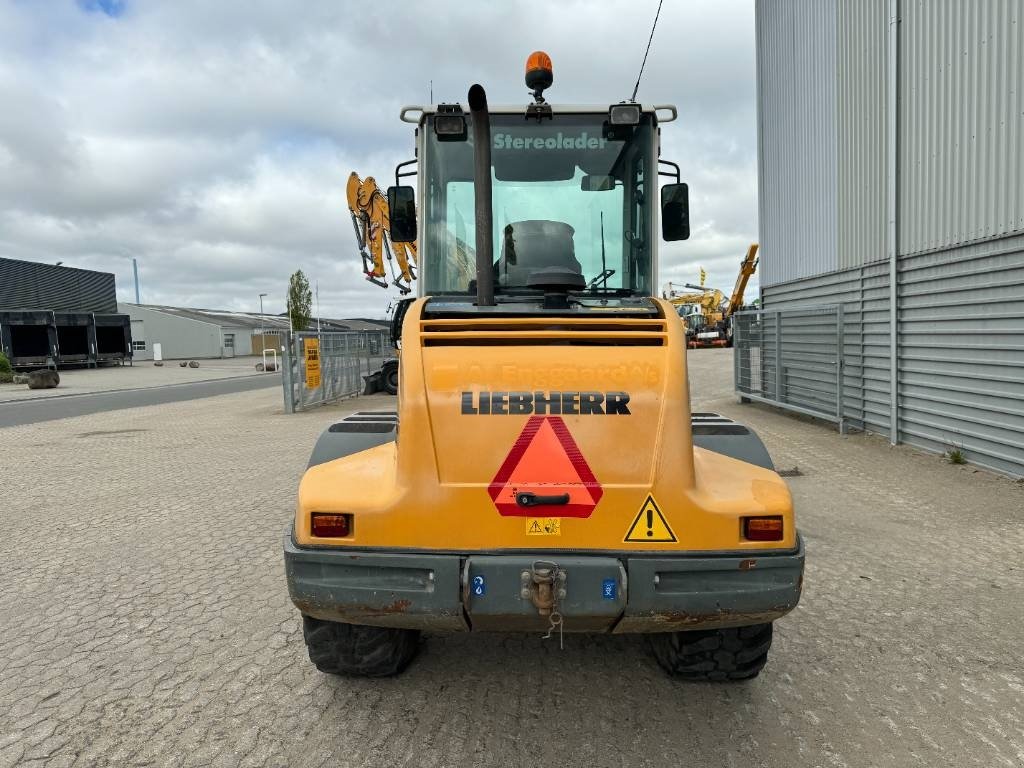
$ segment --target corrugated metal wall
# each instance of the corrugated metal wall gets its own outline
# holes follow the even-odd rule
[[[962,449],[969,461],[1011,474],[1024,475],[1024,235],[1017,236],[899,259],[899,429],[901,441],[932,450]]]
[[[1018,0],[902,0],[901,9],[899,74],[899,178],[900,254],[911,254],[1024,230],[1024,75],[1024,3]]]
[[[765,309],[786,309],[814,305],[843,304],[844,339],[843,364],[844,414],[851,427],[887,434],[889,429],[889,283],[887,262],[877,262],[864,266],[764,288],[763,296]]]
[[[42,309],[50,311],[78,311],[100,313],[115,313],[117,309],[115,278],[113,274],[46,264],[0,258],[0,309]]]
[[[898,338],[897,351],[898,441],[937,451],[961,448],[969,461],[1013,475],[1024,475],[1024,4],[1019,0],[900,0],[898,74]],[[852,425],[888,435],[890,418],[889,262],[886,256],[886,119],[887,3],[838,0],[836,90],[838,172],[834,179],[839,207],[837,268],[824,263],[809,273],[802,254],[778,250],[770,264],[771,279],[762,279],[764,307],[770,309],[842,302],[847,323],[844,348],[844,409]],[[758,64],[771,64],[758,74],[761,93],[789,86],[773,82],[819,46],[776,29],[793,15],[773,2],[758,2]],[[760,189],[773,190],[787,179],[769,160],[777,150],[767,145],[773,134],[761,133]],[[779,221],[814,217],[797,199],[783,205]],[[776,238],[774,222],[761,230]],[[775,109],[762,98],[759,108]]]
[[[770,285],[836,269],[837,212],[836,107],[836,0],[761,0],[756,7],[759,123],[759,159],[760,285]]]
[[[837,187],[838,209],[838,269],[846,269],[886,258],[886,165],[887,141],[886,124],[888,29],[886,14],[878,12],[879,4],[862,0],[839,0],[837,7],[837,118],[836,135],[838,159]]]

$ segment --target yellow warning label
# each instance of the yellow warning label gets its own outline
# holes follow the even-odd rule
[[[527,535],[560,535],[561,529],[561,518],[547,518],[527,517]]]
[[[655,542],[676,542],[677,540],[666,519],[651,495],[650,494],[630,526],[624,538],[624,542],[640,543]]]
[[[305,383],[307,388],[312,389],[319,387],[321,382],[319,338],[308,338],[304,340],[304,348],[306,368],[306,378]]]

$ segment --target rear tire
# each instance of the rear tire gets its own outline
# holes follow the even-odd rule
[[[737,681],[756,677],[767,662],[768,653],[772,640],[772,622],[744,627],[664,633],[649,636],[649,645],[658,664],[670,674],[685,680],[702,681]]]
[[[417,630],[389,628],[350,624],[326,621],[303,615],[303,633],[310,659],[317,669],[328,674],[365,677],[383,677],[395,675],[403,671],[416,655],[421,633]]]
[[[398,383],[399,373],[397,365],[390,365],[384,367],[382,371],[382,380],[384,391],[392,395],[397,395],[398,391]]]

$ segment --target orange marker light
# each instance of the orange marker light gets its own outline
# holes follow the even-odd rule
[[[539,98],[544,89],[550,87],[553,81],[553,70],[551,58],[544,51],[535,51],[527,58],[525,82],[527,86],[534,91],[535,97]]]
[[[749,517],[743,519],[743,535],[745,539],[752,541],[779,541],[783,539],[783,517]]]
[[[535,51],[528,57],[526,65],[527,74],[533,70],[545,70],[553,74],[552,62],[548,54],[542,51]]]
[[[313,513],[311,517],[311,526],[313,536],[321,538],[341,538],[350,536],[352,532],[352,515],[346,514]]]

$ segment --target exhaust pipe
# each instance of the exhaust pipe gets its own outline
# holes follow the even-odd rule
[[[477,306],[494,306],[493,229],[491,172],[491,144],[489,115],[485,90],[481,85],[475,84],[469,89],[468,100],[473,127],[474,151],[475,231]]]

